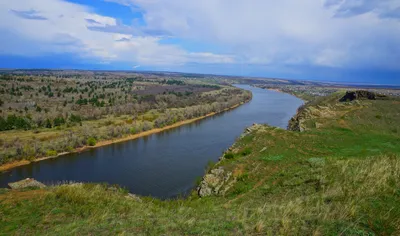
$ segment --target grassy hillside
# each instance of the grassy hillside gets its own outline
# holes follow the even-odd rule
[[[0,234],[100,234],[177,235],[187,234],[222,235],[258,234],[305,235],[400,235],[400,100],[357,100],[340,104],[338,100],[343,94],[336,93],[304,107],[300,114],[303,132],[289,131],[263,125],[255,125],[245,132],[225,155],[224,159],[213,168],[222,167],[226,173],[232,173],[233,177],[227,185],[231,186],[224,195],[199,198],[195,192],[188,199],[164,201],[147,198],[138,198],[130,196],[122,189],[103,185],[85,184],[64,185],[42,189],[18,191],[3,190],[0,196]]]

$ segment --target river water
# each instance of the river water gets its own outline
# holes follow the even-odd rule
[[[46,184],[54,184],[66,181],[83,182],[100,182],[119,185],[126,188],[131,192],[140,195],[157,197],[162,199],[171,198],[189,193],[195,186],[196,179],[204,175],[205,168],[210,161],[216,162],[225,150],[230,147],[246,128],[254,123],[264,123],[286,129],[289,120],[296,112],[297,108],[303,104],[302,100],[287,94],[252,87],[248,85],[238,85],[236,86],[253,92],[253,100],[237,108],[199,121],[145,137],[85,151],[80,153],[71,154],[18,167],[6,172],[0,173],[0,187],[6,187],[8,183],[18,181],[25,178],[33,178]]]

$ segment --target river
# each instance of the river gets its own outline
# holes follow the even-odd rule
[[[291,95],[252,87],[248,85],[236,85],[238,87],[252,91],[253,95],[252,101],[232,110],[189,124],[137,139],[85,151],[80,153],[70,154],[53,159],[46,160],[15,168],[6,172],[0,173],[0,187],[6,187],[8,183],[18,181],[25,178],[33,178],[46,184],[55,184],[68,181],[79,182],[100,182],[118,185],[127,188],[130,192],[145,196],[151,196],[164,199],[187,195],[195,186],[196,179],[204,175],[204,170],[210,161],[217,162],[223,151],[230,147],[246,128],[254,123],[264,123],[286,129],[289,120],[296,112],[297,108],[302,105],[303,101]]]

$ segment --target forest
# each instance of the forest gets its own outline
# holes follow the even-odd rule
[[[46,73],[40,71],[33,73],[28,72],[4,74],[0,75],[0,164],[23,159],[32,160],[42,157],[54,156],[60,153],[69,152],[85,146],[94,146],[99,141],[110,140],[136,134],[156,128],[161,128],[178,122],[203,116],[212,113],[217,113],[251,99],[251,93],[228,85],[183,78],[171,78],[163,76],[146,76],[126,74],[100,73],[89,74],[83,73],[52,72]]]

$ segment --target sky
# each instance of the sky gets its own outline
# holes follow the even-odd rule
[[[400,85],[400,0],[217,0],[0,0],[0,68],[31,68],[70,69],[170,71],[230,75],[309,80],[387,84]]]

